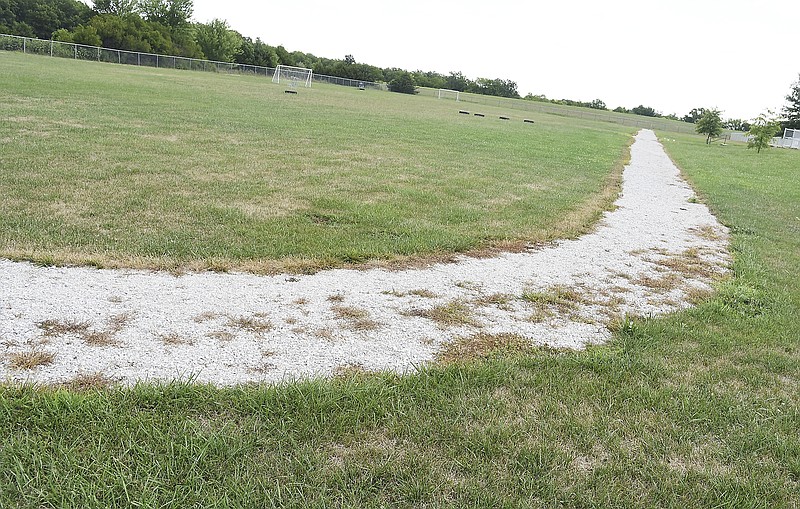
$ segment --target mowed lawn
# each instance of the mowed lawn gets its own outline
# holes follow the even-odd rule
[[[328,381],[307,381],[275,387],[248,386],[226,389],[194,384],[144,385],[128,388],[0,386],[0,507],[642,507],[794,508],[800,506],[800,252],[800,152],[772,149],[758,155],[740,145],[706,146],[702,137],[666,134],[665,147],[719,218],[732,229],[733,275],[719,284],[717,294],[689,310],[659,319],[635,319],[622,324],[612,342],[580,352],[541,350],[496,351],[480,358],[424,367],[410,376],[353,373]]]
[[[400,261],[417,256],[433,258],[494,247],[510,248],[584,232],[616,194],[615,178],[624,163],[632,129],[602,123],[575,124],[570,119],[535,115],[536,124],[525,124],[521,113],[480,106],[484,118],[457,113],[464,105],[453,101],[317,84],[294,95],[284,93],[287,87],[261,77],[153,69],[0,52],[0,141],[0,256],[41,262],[163,268],[240,269],[265,272],[314,269],[353,262]]]

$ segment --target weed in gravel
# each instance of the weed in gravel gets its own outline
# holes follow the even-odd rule
[[[330,302],[342,302],[345,300],[344,295],[336,293],[338,294],[329,295],[326,300]]]
[[[308,303],[308,299],[304,298],[298,298],[293,301],[293,304],[298,305],[304,305]]]
[[[40,366],[52,364],[55,358],[55,354],[40,350],[31,350],[33,351],[11,353],[9,356],[9,364],[12,369],[19,370],[30,370]]]
[[[494,334],[480,332],[471,336],[456,338],[458,339],[444,344],[441,350],[436,354],[436,360],[441,363],[446,364],[457,362],[471,361],[476,359],[488,357],[496,353],[508,353],[523,352],[531,349],[530,341],[522,336],[510,333]]]

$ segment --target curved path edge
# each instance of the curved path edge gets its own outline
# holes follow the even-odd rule
[[[590,234],[528,253],[507,253],[491,259],[462,258],[458,262],[400,271],[335,269],[307,276],[195,273],[176,276],[159,272],[46,267],[0,259],[0,379],[13,382],[61,383],[89,376],[128,384],[143,380],[188,379],[225,385],[331,375],[348,368],[405,372],[433,359],[453,342],[505,334],[552,347],[579,348],[609,339],[609,324],[625,315],[659,315],[687,307],[691,297],[710,291],[713,281],[728,270],[728,232],[695,196],[651,130],[642,130],[631,147],[631,161],[623,172],[623,188],[614,210],[605,214],[598,228]]]

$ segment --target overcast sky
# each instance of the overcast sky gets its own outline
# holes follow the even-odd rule
[[[752,0],[642,0],[472,1],[402,0],[397,2],[308,0],[194,0],[194,19],[204,23],[216,18],[227,20],[230,27],[251,38],[259,37],[268,44],[329,58],[341,58],[351,53],[358,62],[384,67],[441,72],[461,71],[469,78],[501,78],[516,81],[520,94],[544,94],[549,98],[566,98],[585,101],[601,98],[609,107],[647,105],[663,113],[683,115],[695,107],[715,107],[723,110],[723,117],[750,119],[769,108],[778,112],[800,72],[800,1],[769,2]]]

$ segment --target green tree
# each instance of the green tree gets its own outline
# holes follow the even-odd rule
[[[722,125],[721,112],[716,109],[707,109],[702,116],[697,122],[696,127],[696,132],[700,134],[707,134],[706,144],[710,144],[712,137],[716,137],[720,135],[722,131]]]
[[[137,12],[138,4],[138,0],[94,0],[94,9],[97,13],[104,14],[114,14],[119,16],[123,16]]]
[[[87,22],[90,18],[92,13],[90,8],[85,3],[75,0],[0,0],[0,30],[5,33],[45,39],[49,39],[54,32],[60,29],[72,30],[79,24]]]
[[[702,117],[706,110],[705,108],[693,108],[688,114],[684,116],[682,120],[689,123],[696,123]]]
[[[467,90],[471,85],[473,83],[460,72],[452,72],[446,77],[445,88],[462,92]]]
[[[176,29],[189,24],[189,21],[193,13],[193,0],[138,0],[138,9],[142,16],[149,21],[158,22],[172,29]]]
[[[242,39],[240,35],[229,28],[226,20],[215,19],[206,24],[197,24],[195,32],[197,42],[205,56],[210,60],[225,62],[233,62],[242,47]]]
[[[786,122],[784,123],[784,127],[794,129],[800,129],[800,76],[797,81],[792,84],[791,91],[785,98],[787,102],[783,109],[783,113],[786,118]]]
[[[639,105],[631,109],[630,112],[631,113],[644,116],[653,117],[657,117],[661,115],[652,107],[647,107],[643,105]]]
[[[607,110],[607,107],[605,102],[600,99],[596,99],[589,103],[589,108],[595,109],[606,110]]]
[[[389,82],[389,91],[408,94],[416,94],[416,85],[413,76],[408,71],[404,71],[397,74],[397,76]]]
[[[763,113],[753,120],[752,124],[749,131],[750,137],[748,143],[748,149],[752,148],[756,148],[758,154],[763,149],[768,148],[771,139],[777,135],[781,128],[780,122],[772,117],[771,111],[766,114]]]

